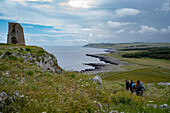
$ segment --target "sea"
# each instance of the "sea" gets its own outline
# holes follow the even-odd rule
[[[90,66],[84,65],[84,63],[104,63],[104,62],[99,60],[98,58],[94,58],[89,56],[86,56],[86,54],[103,54],[108,52],[105,52],[106,49],[91,48],[87,47],[79,47],[75,46],[77,47],[67,46],[44,46],[43,48],[48,52],[54,55],[57,59],[59,66],[63,69],[67,71],[79,71],[87,69],[94,69],[94,67]]]

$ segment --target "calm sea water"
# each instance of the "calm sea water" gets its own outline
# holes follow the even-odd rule
[[[105,63],[101,61],[99,61],[99,59],[84,55],[87,54],[94,54],[107,53],[103,51],[106,49],[87,48],[85,47],[67,47],[63,46],[65,47],[57,46],[46,46],[42,48],[46,49],[45,50],[52,54],[57,58],[59,66],[63,68],[64,70],[71,71],[80,71],[86,69],[93,69],[93,67],[89,66],[83,65],[83,63]]]

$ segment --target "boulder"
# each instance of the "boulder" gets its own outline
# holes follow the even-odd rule
[[[102,86],[102,81],[101,77],[97,75],[98,76],[95,76],[91,79],[99,85]]]

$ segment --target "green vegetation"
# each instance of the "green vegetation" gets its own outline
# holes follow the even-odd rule
[[[29,75],[33,76],[33,71],[27,71],[26,73]]]
[[[30,48],[26,48],[26,51],[31,51],[31,49]]]
[[[72,72],[64,72],[59,74],[47,72],[38,66],[30,62],[23,62],[23,58],[17,58],[17,60],[13,60],[16,58],[0,58],[0,93],[4,92],[11,96],[13,95],[13,92],[17,91],[23,96],[19,96],[14,102],[8,104],[0,110],[0,112],[6,113],[7,112],[20,112],[29,113],[36,112],[40,113],[44,112],[48,113],[53,112],[100,112],[108,112],[116,110],[119,112],[124,112],[135,113],[139,112],[156,113],[167,113],[170,109],[160,109],[159,106],[166,103],[166,104],[170,105],[170,101],[169,97],[170,93],[170,86],[164,86],[156,84],[162,82],[170,82],[170,61],[160,59],[142,58],[126,58],[122,57],[123,51],[119,53],[107,54],[109,56],[120,58],[120,59],[129,63],[129,65],[123,66],[124,70],[116,72],[103,73],[99,74],[103,77],[103,82],[101,88],[95,83],[90,79],[96,75],[89,75],[80,73]],[[0,52],[4,53],[8,56],[13,55],[14,52],[20,54],[27,54],[29,51],[31,55],[40,56],[44,55],[44,53],[49,54],[41,48],[33,46],[24,46],[4,44],[0,44]],[[132,80],[130,79],[136,80],[141,79],[147,89],[144,92],[144,97],[140,97],[133,94],[125,90],[124,79]],[[147,104],[152,104],[148,101],[151,101],[158,106],[156,109],[151,106],[147,106]],[[154,83],[153,85],[147,86],[148,83]],[[30,48],[27,52],[26,48]]]
[[[137,48],[141,48],[156,47],[170,47],[170,43],[147,43],[135,42],[137,43],[133,42],[135,43],[94,43],[85,45],[84,47],[90,47],[99,48],[103,48],[114,49],[112,48],[117,49],[124,49]]]
[[[132,71],[120,73],[115,75],[104,78],[105,80],[109,80],[109,81],[125,79],[132,80],[136,80],[134,81],[140,80],[144,81],[146,83],[154,83],[165,82],[169,82],[170,80],[170,71],[169,69],[153,68],[145,68],[143,69],[139,69]]]
[[[122,56],[128,58],[137,58],[146,57],[160,59],[170,59],[170,48],[136,48],[138,49],[134,48],[136,49],[120,49],[124,51],[139,50],[148,50],[146,52],[142,52],[128,53],[123,54]]]

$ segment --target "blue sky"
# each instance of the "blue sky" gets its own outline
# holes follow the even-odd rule
[[[79,46],[84,45],[90,43],[99,43],[104,42],[109,43],[140,42],[170,42],[170,0],[0,0],[0,43],[4,43],[6,42],[8,27],[8,22],[18,22],[23,26],[25,34],[26,42],[28,45],[53,46]]]

